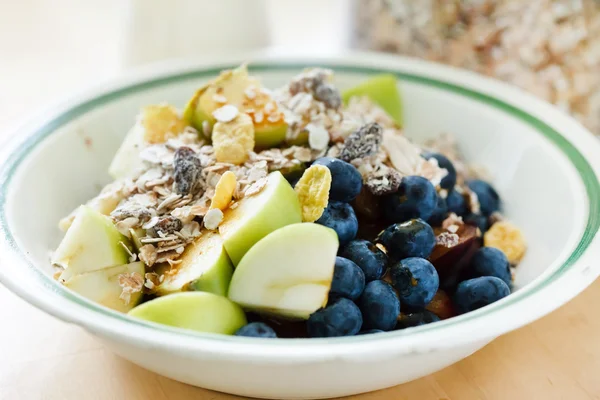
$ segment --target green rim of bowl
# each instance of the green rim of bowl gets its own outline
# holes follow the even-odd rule
[[[588,195],[587,223],[581,239],[566,261],[544,279],[533,282],[499,302],[470,313],[434,324],[411,329],[412,333],[436,330],[464,322],[509,306],[539,291],[567,272],[582,255],[592,241],[600,226],[600,185],[591,166],[578,150],[559,133],[550,126],[532,115],[514,106],[492,96],[452,83],[412,73],[402,72],[391,69],[321,63],[319,65],[341,72],[369,75],[384,73],[392,73],[402,81],[425,85],[448,91],[484,103],[528,124],[558,148],[571,162],[578,172]],[[183,81],[216,76],[223,68],[233,68],[237,65],[202,68],[161,77],[119,88],[82,103],[66,111],[52,119],[25,140],[14,153],[10,155],[2,167],[0,179],[0,229],[9,245],[28,266],[40,280],[41,284],[61,296],[93,311],[128,323],[174,333],[217,340],[244,340],[223,335],[211,335],[150,323],[132,318],[94,303],[76,295],[56,282],[33,264],[18,246],[9,228],[6,213],[6,201],[11,182],[17,169],[26,156],[42,142],[60,127],[91,110],[115,99],[152,88]],[[265,72],[299,70],[311,66],[307,64],[278,62],[254,63],[249,69],[254,72]],[[373,340],[372,335],[334,339],[361,341]],[[288,343],[290,340],[266,341],[260,342],[265,344]],[[386,335],[404,336],[407,331],[395,331]]]

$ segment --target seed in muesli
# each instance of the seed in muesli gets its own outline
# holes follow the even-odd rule
[[[173,175],[175,183],[174,189],[176,193],[184,195],[196,193],[200,186],[200,181],[202,170],[201,160],[197,157],[195,152],[189,147],[182,146],[176,150],[173,162],[174,173]]]

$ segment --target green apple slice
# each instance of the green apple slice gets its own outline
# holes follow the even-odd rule
[[[189,290],[210,292],[222,296],[226,296],[233,271],[233,267],[223,246],[223,241],[218,233],[208,231],[191,244],[187,245],[180,259],[181,263],[177,265],[175,271],[166,275],[164,280],[157,288],[157,294],[160,295]]]
[[[183,115],[184,120],[193,126],[200,132],[204,132],[203,125],[204,121],[214,126],[215,119],[211,113],[226,104],[230,104],[236,106],[240,112],[247,113],[253,120],[255,135],[255,144],[257,148],[269,148],[277,145],[285,140],[288,126],[284,120],[284,116],[279,110],[270,93],[264,90],[259,80],[249,75],[246,66],[242,65],[236,69],[223,71],[218,77],[198,90],[186,106]]]
[[[174,107],[165,104],[147,106],[142,109],[135,124],[128,133],[126,137],[115,155],[109,167],[109,174],[116,179],[133,176],[143,168],[144,164],[139,155],[141,150],[146,146],[150,144],[164,143],[168,140],[177,136],[184,131],[187,125]]]
[[[109,267],[126,264],[129,262],[129,254],[124,246],[131,248],[129,240],[118,231],[110,219],[89,207],[84,205],[79,208],[71,226],[52,257],[52,263],[66,268],[60,278],[63,282],[76,275]]]
[[[244,255],[254,244],[273,231],[287,225],[301,222],[302,220],[300,204],[296,193],[280,172],[273,172],[268,175],[265,187],[257,194],[244,198],[238,202],[238,206],[234,209],[228,209],[225,213],[223,220],[219,227],[219,231],[224,242],[224,246],[234,266],[238,264]]]
[[[339,244],[336,233],[332,229],[313,223],[301,223],[287,226],[274,231],[260,241],[248,251],[235,270],[231,281],[228,295],[230,299],[248,310],[293,319],[306,319],[314,312],[326,304],[333,276],[335,260]]]
[[[139,252],[142,246],[143,248],[143,244],[140,240],[147,235],[145,229],[141,228],[133,229],[135,228],[130,228],[129,232],[131,237],[132,242],[135,249]]]
[[[147,145],[144,140],[144,127],[138,122],[130,129],[118,150],[112,160],[108,171],[111,177],[118,179],[124,177],[132,176],[137,172],[142,170],[144,165],[142,160],[139,155],[140,151]]]
[[[346,105],[351,97],[360,96],[367,96],[375,103],[381,107],[398,125],[402,126],[403,121],[402,114],[402,102],[400,94],[398,90],[398,82],[396,78],[393,74],[381,74],[376,75],[356,86],[347,90],[342,93],[342,99]]]
[[[181,292],[157,298],[142,304],[134,308],[129,312],[129,316],[174,327],[188,329],[200,332],[217,333],[231,335],[247,323],[244,311],[236,304],[225,297],[206,292]]]
[[[121,298],[122,288],[119,284],[119,276],[122,274],[139,274],[143,279],[145,272],[145,265],[141,262],[135,262],[129,264],[111,267],[85,273],[75,276],[64,282],[65,286],[90,300],[114,310],[126,313],[138,304],[141,300],[143,295],[141,291],[131,294],[128,301]]]

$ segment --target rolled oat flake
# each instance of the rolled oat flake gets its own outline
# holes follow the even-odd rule
[[[319,150],[324,150],[328,146],[330,138],[328,131],[322,126],[316,125],[311,123],[306,126],[309,134],[308,141],[309,141],[309,145],[312,149]]]

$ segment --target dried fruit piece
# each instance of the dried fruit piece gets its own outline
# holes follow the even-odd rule
[[[170,234],[174,232],[179,231],[183,228],[183,224],[181,220],[171,215],[166,215],[168,216],[161,217],[158,221],[152,228],[156,231],[160,231],[165,234]]]
[[[384,166],[382,168],[372,172],[367,175],[365,185],[373,195],[380,196],[397,192],[401,182],[402,176],[395,169]]]
[[[329,196],[329,192],[331,185],[331,173],[329,169],[322,165],[313,165],[305,171],[295,187],[296,192],[300,201],[302,213],[303,221],[308,222],[313,222],[320,218],[328,204]]]
[[[493,247],[502,251],[507,257],[510,263],[514,265],[519,263],[526,251],[527,245],[523,234],[520,229],[513,224],[507,221],[499,221],[492,225],[490,229],[484,234],[484,245],[488,247]]]
[[[374,122],[363,125],[345,139],[344,144],[340,153],[340,158],[345,161],[349,162],[352,160],[369,156],[376,154],[379,150],[382,141],[383,129],[378,123]]]
[[[210,209],[218,208],[217,209],[223,210],[228,207],[232,199],[237,184],[237,180],[235,174],[230,171],[226,171],[221,177],[215,187],[215,192],[211,201]]]
[[[189,147],[182,146],[176,150],[173,161],[175,186],[174,189],[175,192],[183,195],[192,194],[196,193],[200,187],[202,167],[200,159],[196,157],[196,153]]]
[[[250,153],[254,147],[254,127],[251,117],[243,113],[239,113],[234,119],[229,122],[217,122],[214,126],[212,136],[214,150],[217,161],[220,162],[232,163],[238,165],[244,163],[248,158]]]
[[[338,89],[332,85],[328,83],[321,83],[315,88],[314,93],[314,98],[324,103],[326,107],[333,109],[338,109],[341,105],[341,97],[340,93]]]

